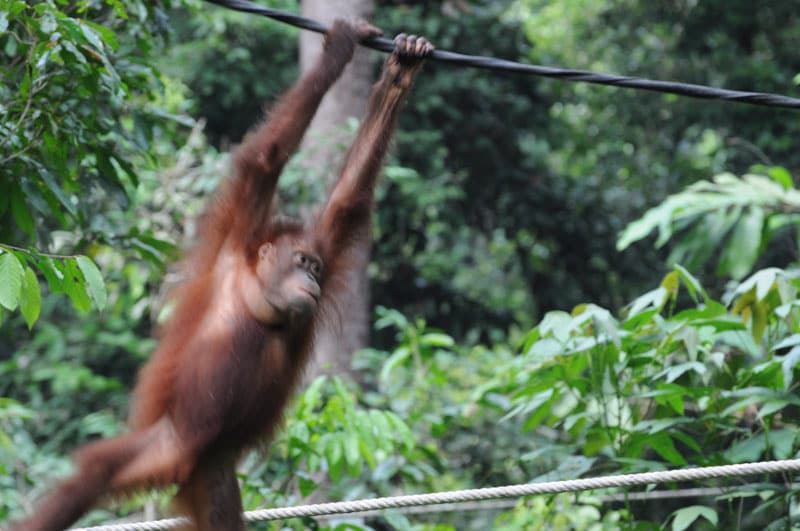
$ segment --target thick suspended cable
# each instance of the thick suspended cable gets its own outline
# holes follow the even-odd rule
[[[527,64],[489,57],[468,55],[442,50],[435,50],[429,59],[455,64],[496,71],[513,72],[576,82],[581,82],[629,88],[673,94],[703,99],[713,99],[764,106],[800,109],[800,99],[777,94],[732,90],[696,84],[656,80],[627,76],[598,73],[589,71]],[[314,20],[271,8],[261,6],[247,0],[205,0],[208,2],[234,10],[264,16],[304,29],[319,33],[327,33],[328,27]],[[393,42],[385,38],[377,37],[361,42],[364,46],[384,52],[391,52],[394,47]]]
[[[261,521],[355,513],[396,508],[466,502],[581,491],[605,488],[640,486],[669,482],[677,482],[739,477],[761,474],[771,474],[800,472],[800,459],[783,460],[703,467],[578,479],[442,492],[387,497],[282,508],[265,509],[246,512],[244,516],[246,521]],[[78,529],[72,531],[157,531],[175,528],[187,522],[185,518],[173,518],[156,521],[118,524]]]

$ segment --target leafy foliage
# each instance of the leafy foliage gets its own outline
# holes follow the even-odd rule
[[[247,507],[257,508],[266,501],[279,506],[299,503],[318,494],[318,489],[325,488],[325,497],[349,497],[363,493],[397,477],[419,457],[416,438],[404,421],[391,411],[359,406],[357,393],[340,380],[321,377],[310,384],[299,397],[289,417],[287,428],[273,444],[268,458],[254,454],[244,464],[243,498]],[[285,528],[280,524],[276,524],[276,529]]]
[[[174,119],[155,97],[162,81],[151,59],[159,46],[163,30],[157,21],[163,9],[148,2],[65,3],[48,0],[33,3],[16,0],[5,0],[0,3],[0,75],[5,81],[0,87],[0,147],[0,243],[25,242],[25,246],[4,246],[6,267],[0,281],[10,286],[2,304],[9,311],[19,306],[30,327],[38,316],[39,285],[34,280],[37,274],[45,277],[51,292],[67,294],[77,309],[86,312],[93,306],[102,311],[107,295],[97,266],[88,257],[71,253],[72,249],[96,252],[98,243],[125,243],[137,239],[152,239],[152,235],[129,233],[117,224],[116,210],[129,206],[128,192],[140,183],[135,165],[146,164],[152,155],[155,136],[172,134],[168,120]],[[41,249],[70,249],[69,256],[51,255]],[[165,243],[153,241],[153,245],[165,247]]]
[[[589,461],[592,470],[651,471],[671,467],[791,458],[798,449],[796,411],[800,404],[794,391],[798,368],[794,339],[800,328],[800,314],[795,307],[800,286],[796,272],[773,269],[759,271],[737,286],[726,305],[711,298],[695,278],[679,265],[663,279],[660,286],[634,300],[619,320],[607,310],[593,305],[579,305],[571,313],[551,312],[524,338],[523,355],[508,362],[480,390],[480,401],[488,407],[508,404],[500,409],[507,419],[521,419],[524,430],[556,430],[560,444],[542,450],[555,453],[563,466],[576,459]],[[750,486],[730,490],[744,504],[770,506],[786,503],[796,494],[789,485],[772,484],[772,494],[758,499]],[[673,528],[685,528],[700,516],[716,523],[717,513],[710,509],[684,509],[674,515]],[[683,289],[693,303],[679,305]],[[746,527],[764,521],[753,515]]]
[[[94,262],[85,256],[64,256],[42,255],[34,250],[25,251],[0,245],[0,279],[3,283],[3,287],[0,291],[0,305],[8,310],[14,310],[18,307],[30,329],[41,312],[41,288],[34,267],[45,276],[51,293],[67,294],[76,309],[87,313],[92,307],[92,302],[99,311],[105,308],[108,296],[102,275]]]
[[[721,251],[718,256],[718,274],[739,280],[750,272],[766,246],[779,235],[783,235],[788,227],[796,227],[800,220],[800,193],[795,189],[789,172],[781,167],[764,168],[766,175],[748,174],[741,178],[726,173],[717,175],[713,182],[701,181],[692,185],[682,192],[668,197],[664,202],[645,213],[642,218],[628,225],[618,241],[618,248],[623,249],[658,228],[659,235],[656,244],[660,247],[673,237],[675,232],[686,231],[672,248],[669,258],[670,263],[684,263],[691,269],[695,269],[711,258],[721,246]]]

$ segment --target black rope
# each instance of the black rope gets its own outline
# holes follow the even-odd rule
[[[492,70],[522,73],[571,81],[624,87],[686,96],[704,99],[718,99],[755,105],[800,109],[800,99],[776,94],[739,91],[678,82],[654,80],[635,77],[604,74],[581,70],[525,64],[483,56],[473,56],[436,49],[430,58],[438,61]],[[247,0],[205,0],[211,3],[235,10],[265,16],[304,29],[320,33],[327,33],[327,27],[313,20],[289,13],[255,4]],[[364,46],[384,52],[391,52],[394,47],[392,40],[378,37],[362,42]]]

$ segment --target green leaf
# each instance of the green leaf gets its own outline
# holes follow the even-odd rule
[[[298,479],[298,486],[303,497],[305,497],[312,493],[317,487],[317,483],[306,473],[302,471],[296,471],[295,474]]]
[[[82,33],[85,38],[98,52],[102,51],[104,47],[99,34],[95,31],[94,26],[90,26],[80,21],[79,23],[80,29]]]
[[[369,418],[369,414],[365,411],[360,410],[355,412],[355,426],[361,441],[370,447],[376,447],[378,443],[375,438],[374,427]]]
[[[793,382],[794,371],[800,361],[800,346],[796,346],[785,356],[783,358],[781,362],[784,380],[783,384],[785,389],[789,389]]]
[[[683,508],[675,511],[672,527],[672,531],[683,531],[693,524],[697,519],[702,517],[708,521],[715,527],[718,522],[718,516],[715,510],[709,507],[696,505]]]
[[[301,421],[295,421],[289,426],[288,433],[290,442],[294,444],[299,444],[303,446],[307,446],[310,440],[310,432],[306,423]]]
[[[78,63],[88,66],[89,62],[77,46],[72,42],[66,40],[61,42],[61,46],[63,46],[65,51],[69,52],[75,59]],[[67,59],[65,55],[65,59]]]
[[[144,258],[148,259],[154,264],[162,267],[165,262],[165,255],[155,247],[145,241],[143,241],[138,237],[131,239],[132,246],[136,248]]]
[[[113,161],[118,165],[121,171],[127,175],[131,183],[136,187],[139,185],[139,181],[138,176],[133,166],[129,162],[117,157],[113,157]]]
[[[374,433],[378,441],[391,441],[393,436],[392,428],[386,415],[381,411],[373,409],[369,411],[370,419],[374,427]]]
[[[774,166],[767,169],[767,174],[771,179],[780,184],[787,190],[793,188],[793,182],[792,177],[788,170],[782,167],[778,166]]]
[[[686,465],[686,461],[683,457],[677,450],[674,445],[672,438],[664,432],[660,432],[647,438],[647,444],[657,453],[663,458],[675,465]]]
[[[758,257],[765,217],[764,210],[754,205],[741,217],[723,251],[719,263],[719,273],[730,275],[733,279],[738,280],[742,278],[750,272]]]
[[[756,290],[756,300],[761,301],[765,298],[774,285],[778,275],[783,272],[777,268],[768,268],[758,272],[751,278],[755,278]]]
[[[30,330],[38,318],[41,310],[41,294],[39,282],[35,273],[30,267],[26,267],[21,290],[20,301],[20,310]]]
[[[766,441],[763,433],[745,439],[734,444],[727,450],[723,454],[726,460],[732,463],[741,463],[757,461],[763,454],[766,449]]]
[[[56,20],[52,13],[48,11],[42,16],[40,24],[40,29],[43,33],[48,34],[53,33],[57,29],[57,25]]]
[[[328,473],[331,479],[335,482],[337,482],[341,476],[344,469],[345,461],[344,463],[343,454],[342,441],[340,437],[332,436],[327,439],[327,444],[325,448],[325,456],[328,466]]]
[[[800,345],[800,334],[792,334],[782,340],[772,348],[772,351],[776,351],[784,348],[793,347]]]
[[[95,303],[98,309],[102,311],[105,307],[107,302],[107,291],[101,273],[92,260],[84,256],[79,256],[76,260],[79,267],[88,285],[88,291]]]
[[[752,332],[753,338],[757,341],[761,341],[768,322],[768,309],[766,303],[762,302],[757,302],[752,307]]]
[[[400,347],[387,359],[382,368],[379,377],[382,382],[388,381],[390,373],[398,366],[402,364],[411,354],[411,350],[406,347]]]
[[[0,257],[0,305],[10,310],[14,310],[19,303],[25,274],[21,263],[13,253],[6,251]]]
[[[82,20],[82,23],[87,25],[97,32],[102,38],[104,43],[108,44],[114,51],[119,47],[118,40],[115,33],[110,29],[98,24],[92,22],[87,20]]]
[[[660,404],[669,406],[681,416],[684,412],[684,396],[688,395],[686,388],[677,384],[669,383],[662,383],[658,385],[656,390],[645,392],[640,395],[644,398],[653,398]]]
[[[783,409],[787,406],[791,404],[791,402],[784,400],[772,400],[765,403],[760,409],[758,415],[759,418],[763,418]]]
[[[375,328],[379,330],[389,327],[394,327],[401,331],[409,326],[407,318],[399,311],[379,306],[376,310],[378,317],[375,323]]]
[[[159,239],[147,234],[138,234],[137,239],[142,243],[157,251],[161,255],[162,259],[165,258],[169,259],[175,256],[178,250],[178,246],[172,242]]]
[[[62,269],[58,267],[52,258],[48,257],[39,257],[37,265],[40,271],[45,277],[50,291],[54,293],[64,293],[64,284],[63,286],[64,276]]]
[[[423,335],[421,339],[421,343],[430,346],[447,348],[452,347],[455,343],[453,339],[449,336],[445,334],[441,333],[428,333]]]
[[[616,247],[618,251],[623,251],[633,243],[646,237],[658,226],[662,232],[660,240],[669,237],[671,234],[671,222],[672,209],[668,205],[669,199],[657,207],[650,209],[639,219],[628,224],[622,232],[617,240]]]
[[[124,195],[126,194],[125,190],[121,186],[121,182],[117,171],[111,162],[111,159],[109,153],[103,152],[99,152],[95,154],[97,167],[99,175],[102,181],[110,183]]]
[[[679,431],[673,431],[669,433],[673,439],[678,441],[684,444],[689,448],[693,450],[698,454],[703,454],[704,451],[695,439],[689,435],[683,432]]]
[[[668,290],[663,287],[659,287],[638,297],[630,304],[630,308],[628,312],[629,317],[636,316],[646,309],[655,309],[660,310],[666,301],[669,294]]]
[[[564,348],[560,342],[551,338],[545,338],[533,344],[530,349],[526,352],[526,356],[532,357],[541,362],[564,353]]]
[[[770,434],[770,442],[775,459],[787,459],[792,457],[794,444],[796,437],[796,429],[782,429],[778,430],[773,430]]]
[[[54,195],[62,206],[73,216],[77,214],[76,207],[66,195],[64,191],[50,172],[45,167],[39,167],[39,175],[49,191]],[[53,151],[57,153],[58,158],[54,158],[53,164],[64,173],[66,172],[64,159],[67,153],[62,153],[57,149],[64,149],[66,147],[62,144],[59,148],[53,148]],[[58,142],[51,136],[46,134],[45,138],[51,138],[53,142]]]
[[[359,448],[359,442],[357,434],[354,432],[348,432],[343,442],[345,460],[347,464],[348,474],[352,477],[356,477],[361,474],[362,466],[362,461]]]
[[[66,259],[60,264],[63,268],[64,278],[62,284],[65,292],[70,298],[75,308],[82,312],[88,312],[91,308],[91,300],[87,290],[83,275],[75,259]]]
[[[704,375],[707,371],[706,367],[702,363],[694,361],[689,361],[671,366],[661,371],[652,377],[655,380],[660,380],[661,378],[665,378],[666,382],[671,383],[680,378],[685,373],[691,371],[695,372],[699,375]]]
[[[109,410],[91,413],[80,420],[80,433],[85,436],[90,435],[105,437],[110,437],[119,434],[119,424],[117,418]]]
[[[572,316],[568,313],[561,311],[551,311],[546,313],[544,317],[537,327],[542,336],[552,335],[555,339],[562,343],[568,340],[572,327]]]
[[[553,403],[560,397],[560,393],[557,393],[555,387],[551,387],[543,391],[528,400],[523,411],[527,417],[523,425],[523,429],[527,431],[531,431],[540,425],[551,412]]]
[[[592,428],[588,430],[585,438],[585,442],[582,449],[585,456],[590,456],[595,455],[607,448],[610,443],[607,432],[601,428]]]
[[[644,432],[652,435],[669,430],[671,434],[674,427],[691,422],[690,419],[679,417],[667,417],[667,418],[643,420],[634,425],[631,430],[635,431]]]
[[[370,469],[374,469],[376,466],[376,459],[373,451],[378,448],[368,444],[364,439],[359,439],[358,442],[359,448],[361,455],[368,465]]]
[[[697,301],[695,293],[699,293],[706,299],[708,298],[707,294],[697,278],[692,275],[689,271],[679,264],[675,264],[674,268],[679,274],[690,294],[693,300]]]
[[[391,412],[387,412],[383,414],[395,432],[393,439],[397,440],[398,438],[402,442],[407,449],[413,448],[416,442],[413,432],[411,430],[400,417]]]
[[[27,7],[27,2],[23,0],[20,0],[10,3],[10,7],[8,8],[12,16],[16,16],[23,12]]]

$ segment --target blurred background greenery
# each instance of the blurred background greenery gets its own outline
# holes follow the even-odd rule
[[[462,68],[430,62],[405,107],[380,189],[369,283],[369,347],[352,356],[353,370],[315,379],[298,398],[275,445],[247,457],[240,469],[246,508],[502,484],[797,456],[797,362],[800,357],[800,280],[797,273],[800,194],[794,186],[800,165],[800,115],[794,111],[710,101]],[[149,353],[176,251],[193,235],[192,221],[226,170],[227,152],[298,73],[299,30],[191,0],[85,0],[81,2],[0,0],[0,522],[31,510],[46,487],[69,470],[68,452],[83,441],[123,431],[130,387]],[[374,22],[389,35],[402,31],[425,35],[441,49],[533,63],[800,96],[800,3],[733,0],[541,0],[355,1],[342,1],[348,11],[374,10]],[[648,502],[604,502],[602,493],[525,499],[511,507],[411,515],[255,524],[254,529],[322,527],[360,529],[791,529],[800,519],[791,476],[700,484],[730,487],[721,495]],[[293,213],[323,196],[325,176],[312,150],[326,139],[313,135],[281,182],[281,203]],[[82,524],[167,515],[169,493],[144,493],[90,513]],[[263,4],[313,16],[320,3],[274,0]],[[369,52],[360,82],[371,83],[380,68],[380,53]],[[339,124],[338,153],[355,128],[358,113]]]

